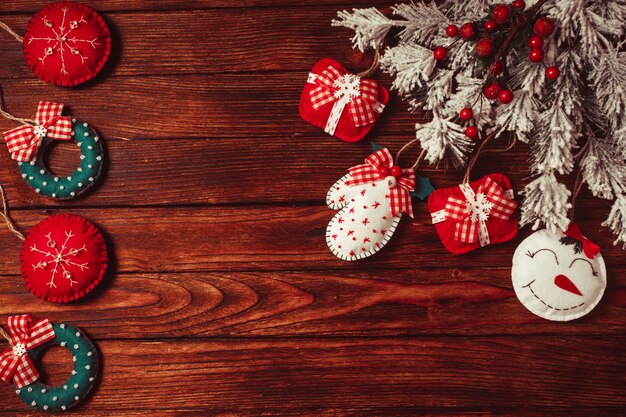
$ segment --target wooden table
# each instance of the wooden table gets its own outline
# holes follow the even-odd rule
[[[102,380],[90,399],[67,415],[120,416],[348,416],[508,414],[582,416],[625,413],[626,265],[623,251],[612,246],[610,233],[599,225],[608,213],[608,205],[583,191],[577,209],[578,220],[589,237],[603,246],[610,282],[602,303],[588,316],[570,323],[550,323],[531,314],[517,301],[510,282],[510,262],[515,247],[530,231],[526,227],[515,240],[462,256],[448,254],[439,241],[424,203],[415,202],[416,220],[404,219],[388,247],[372,258],[354,264],[338,260],[327,250],[323,232],[333,213],[323,205],[327,188],[349,168],[370,153],[369,141],[347,145],[299,119],[297,105],[309,69],[319,57],[334,57],[355,71],[368,65],[370,59],[350,50],[348,30],[329,27],[337,9],[353,6],[330,0],[271,1],[95,0],[86,2],[102,12],[113,31],[114,53],[104,75],[82,88],[63,89],[39,81],[25,65],[20,45],[4,33],[0,47],[0,76],[6,108],[16,116],[31,117],[40,98],[66,102],[72,114],[96,127],[106,142],[109,160],[103,180],[94,191],[76,201],[60,202],[38,197],[24,182],[4,146],[0,151],[0,180],[7,190],[13,216],[23,232],[54,211],[74,213],[92,220],[106,235],[113,264],[100,288],[81,302],[58,306],[38,300],[24,289],[18,261],[20,242],[5,228],[0,226],[0,316],[22,313],[73,323],[91,334],[103,354]],[[414,136],[415,117],[394,93],[387,110],[368,138],[395,151]],[[518,190],[528,181],[527,147],[520,145],[506,157],[484,157],[473,177],[495,171],[507,172]],[[22,34],[31,15],[44,1],[4,0],[0,4],[0,18]],[[71,370],[67,354],[59,347],[44,357],[44,379],[59,384]],[[54,172],[69,172],[78,162],[77,150],[69,144],[54,147],[50,160]],[[440,166],[422,169],[438,187],[455,185],[463,173]],[[5,383],[0,388],[1,417],[28,411]],[[371,0],[358,5],[387,5],[391,2]],[[2,131],[16,125],[0,120]]]

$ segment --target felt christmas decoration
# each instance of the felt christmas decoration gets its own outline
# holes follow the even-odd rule
[[[95,226],[82,217],[68,214],[50,216],[34,226],[26,237],[20,254],[21,270],[26,286],[30,292],[45,300],[53,302],[66,303],[83,297],[97,286],[102,279],[107,268],[108,260],[106,245],[103,237]]]
[[[66,116],[62,116],[64,104],[41,101],[38,106],[35,120],[21,119],[15,117],[0,109],[0,114],[12,120],[18,121],[25,124],[4,133],[7,146],[12,158],[17,161],[23,179],[39,194],[53,198],[62,199],[71,199],[83,193],[94,185],[101,174],[104,163],[104,150],[98,134],[86,124]],[[81,151],[81,164],[71,175],[61,177],[52,174],[44,164],[44,157],[46,146],[53,140],[74,141]]]
[[[393,78],[392,86],[406,101],[410,110],[418,114],[420,122],[416,124],[416,134],[427,153],[426,160],[434,165],[444,161],[460,167],[465,165],[476,144],[472,139],[494,134],[497,139],[513,138],[530,146],[528,170],[532,180],[525,185],[520,210],[520,225],[531,224],[534,230],[545,227],[556,232],[566,229],[569,222],[567,215],[570,190],[560,179],[573,172],[576,161],[580,164],[584,180],[593,196],[615,202],[604,224],[616,235],[615,244],[626,244],[626,118],[626,77],[624,73],[624,39],[626,24],[623,0],[549,0],[524,1],[458,0],[425,1],[420,0],[397,4],[381,10],[371,7],[340,11],[333,25],[350,28],[353,46],[363,52],[370,50],[384,51],[380,59],[381,69]],[[473,110],[473,117],[467,121],[457,116],[461,110],[468,107]],[[432,113],[423,124],[425,111]]]
[[[518,228],[518,221],[514,214],[517,203],[513,200],[514,196],[510,182],[507,177],[501,174],[491,174],[471,183],[464,182],[456,187],[439,189],[430,194],[428,204],[433,223],[442,242],[448,251],[455,254],[462,254],[487,245],[508,241],[516,235]]]
[[[418,163],[406,170],[395,164],[393,158],[387,148],[379,148],[360,165],[355,166],[332,186],[327,195],[326,204],[330,209],[339,210],[327,226],[326,235],[327,244],[333,254],[344,260],[352,261],[368,257],[376,253],[386,245],[392,236],[403,214],[413,217],[411,194],[416,188],[416,177],[414,170]],[[421,191],[424,199],[430,191],[426,185]]]
[[[37,12],[28,23],[25,36],[18,35],[5,24],[0,22],[0,26],[15,37],[18,41],[22,42],[25,58],[28,65],[40,79],[61,86],[74,86],[85,82],[96,76],[103,68],[109,56],[111,48],[111,38],[109,30],[105,22],[99,14],[86,5],[71,1],[61,1],[49,4]]]
[[[577,225],[572,223],[566,232],[555,232],[545,229],[533,233],[518,246],[513,257],[512,274],[512,281],[515,292],[521,303],[531,312],[545,319],[557,321],[568,321],[584,316],[594,309],[602,297],[607,284],[606,267],[599,247],[583,236]]]
[[[384,109],[389,97],[388,91],[374,80],[363,78],[359,75],[351,74],[336,61],[327,58],[321,60],[315,64],[312,71],[309,75],[301,96],[299,108],[300,115],[305,121],[322,128],[329,134],[348,142],[355,142],[361,139],[371,130],[372,126]]]
[[[65,323],[52,323],[46,319],[35,322],[29,314],[7,317],[6,324],[8,332],[0,331],[10,345],[9,349],[0,354],[0,379],[6,382],[13,382],[15,392],[23,402],[38,411],[55,412],[65,411],[74,406],[87,397],[95,384],[98,375],[99,365],[98,351],[93,344],[83,332],[75,327]],[[49,386],[39,382],[39,374],[34,364],[43,351],[53,345],[65,347],[73,356],[74,368],[70,377],[64,384],[57,386]]]

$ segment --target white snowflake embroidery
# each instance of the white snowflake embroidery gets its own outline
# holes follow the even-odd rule
[[[474,202],[468,202],[468,211],[470,211],[471,220],[474,222],[485,222],[489,219],[489,215],[493,208],[493,203],[489,201],[486,195],[482,193],[477,193]]]
[[[65,231],[66,239],[59,250],[58,243],[51,238],[51,233],[45,235],[48,239],[47,245],[49,249],[45,250],[40,250],[35,245],[31,246],[31,251],[44,255],[45,259],[32,266],[34,270],[39,269],[47,269],[50,265],[54,265],[51,274],[50,280],[46,285],[56,288],[55,279],[60,267],[62,271],[61,276],[69,281],[70,287],[78,282],[73,280],[69,267],[73,266],[78,268],[82,271],[89,269],[87,263],[80,264],[72,261],[70,258],[76,258],[82,252],[87,250],[85,244],[80,248],[72,248],[68,246],[70,239],[75,236],[72,231]],[[50,257],[50,261],[45,260]]]
[[[63,13],[62,22],[56,30],[53,22],[49,20],[45,15],[42,19],[44,24],[52,32],[50,36],[46,37],[29,37],[29,44],[35,41],[42,41],[47,43],[43,50],[43,56],[38,58],[42,65],[45,65],[46,58],[52,55],[56,52],[60,53],[61,63],[60,73],[67,76],[66,63],[66,52],[79,57],[83,65],[87,59],[78,48],[78,44],[89,44],[95,49],[99,44],[96,37],[92,39],[81,39],[75,35],[71,35],[72,31],[78,28],[81,23],[87,23],[83,16],[78,20],[73,20],[66,27],[66,15],[70,8],[65,7],[62,9]]]
[[[345,74],[334,81],[334,86],[336,89],[333,96],[337,99],[341,99],[346,102],[351,103],[355,97],[360,97],[360,79],[357,75],[351,74]]]

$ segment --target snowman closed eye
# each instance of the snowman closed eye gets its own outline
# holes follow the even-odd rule
[[[559,321],[569,321],[583,316],[593,309],[601,299],[606,287],[606,270],[604,261],[597,247],[580,235],[578,240],[563,233],[557,233],[547,230],[540,230],[527,238],[519,245],[513,257],[512,280],[517,297],[528,310],[545,319]],[[598,250],[591,250],[589,245],[593,245]]]

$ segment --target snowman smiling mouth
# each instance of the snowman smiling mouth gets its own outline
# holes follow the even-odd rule
[[[558,287],[564,290],[582,297],[583,295],[580,291],[570,279],[564,275],[557,275],[554,280],[554,284]],[[523,288],[528,288],[535,298],[536,298],[543,304],[551,309],[559,311],[565,311],[575,309],[582,306],[586,303],[584,302],[577,305],[565,308],[561,308],[555,307],[549,304],[536,294],[531,285],[535,282],[534,278],[532,281],[522,287]]]

